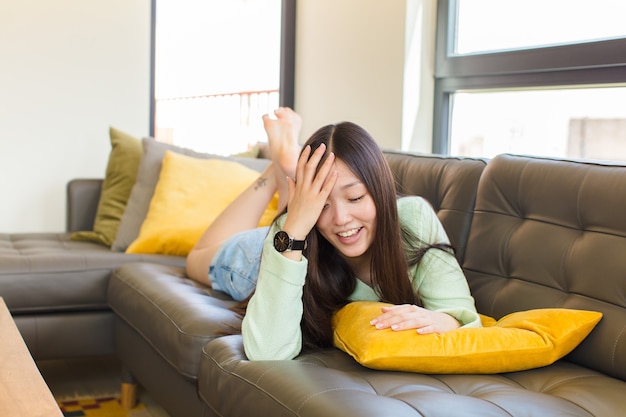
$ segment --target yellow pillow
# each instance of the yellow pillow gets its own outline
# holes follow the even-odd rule
[[[259,172],[232,161],[213,159],[199,159],[166,150],[163,160],[161,171],[149,209],[136,240],[127,249],[125,253],[162,254],[186,256],[206,229],[221,212],[244,190],[259,177]],[[276,194],[266,210],[258,226],[270,225],[277,212],[278,198]]]
[[[358,363],[373,369],[405,371],[438,374],[466,373],[483,374],[519,371],[549,365],[572,351],[591,331],[602,317],[602,313],[590,311],[563,309],[538,309],[512,313],[497,321],[487,316],[481,316],[483,328],[462,328],[442,334],[419,335],[413,330],[402,331],[380,330],[369,324],[370,320],[381,314],[381,307],[389,304],[359,301],[348,304],[334,315],[333,320],[335,345],[353,357]]]

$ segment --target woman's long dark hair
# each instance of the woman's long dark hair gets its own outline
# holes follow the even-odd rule
[[[397,207],[397,194],[393,175],[384,155],[368,132],[356,124],[349,122],[343,122],[338,124],[325,126],[317,130],[303,146],[310,145],[314,152],[323,142],[326,146],[326,152],[319,166],[331,151],[343,162],[365,186],[372,197],[376,210],[376,223],[375,234],[371,247],[371,284],[382,301],[394,304],[419,304],[418,294],[413,289],[408,272],[409,265],[416,265],[430,248],[439,248],[440,245],[426,245],[420,248],[407,248],[406,242],[419,241],[418,237],[412,235],[412,231],[401,230]],[[357,277],[337,250],[314,227],[307,237],[307,248],[302,252],[309,262],[303,293],[303,316],[301,322],[304,351],[333,346],[332,316],[339,309],[350,302],[349,297],[355,289]],[[234,309],[243,315],[250,297]]]
[[[403,242],[396,205],[397,197],[393,175],[382,152],[369,133],[359,126],[349,121],[323,127],[314,133],[306,143],[314,150],[323,143],[327,146],[326,154],[333,152],[338,160],[343,161],[354,174],[365,186],[373,199],[376,210],[376,221],[375,234],[371,248],[371,285],[377,292],[382,301],[397,304],[409,303],[416,304],[417,298],[408,276],[408,266],[403,247]],[[333,335],[331,321],[333,313],[349,302],[349,297],[356,287],[356,277],[335,248],[314,228],[309,235],[307,249],[303,252],[309,263],[303,294],[304,313],[302,323],[304,348],[328,347],[333,345]]]

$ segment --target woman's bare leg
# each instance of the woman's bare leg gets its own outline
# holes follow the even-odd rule
[[[214,255],[227,239],[239,232],[256,228],[268,205],[278,190],[279,197],[279,211],[283,210],[288,200],[288,192],[287,175],[293,178],[300,149],[297,140],[301,124],[300,116],[290,109],[282,108],[275,111],[276,119],[272,119],[267,116],[263,117],[264,124],[268,137],[272,161],[260,177],[232,202],[210,225],[187,256],[186,265],[187,276],[201,283],[210,285],[208,274],[209,268]]]

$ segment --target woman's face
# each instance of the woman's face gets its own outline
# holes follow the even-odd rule
[[[369,249],[374,239],[376,226],[376,208],[372,197],[363,183],[354,174],[343,161],[337,159],[334,164],[334,168],[338,173],[337,181],[327,200],[316,225],[318,230],[340,253],[351,266],[364,263],[369,266]]]

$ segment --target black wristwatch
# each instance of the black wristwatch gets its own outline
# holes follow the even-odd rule
[[[282,252],[295,250],[300,251],[305,249],[306,245],[304,240],[296,240],[288,235],[285,231],[278,231],[274,237],[273,243],[275,248],[278,252]]]

